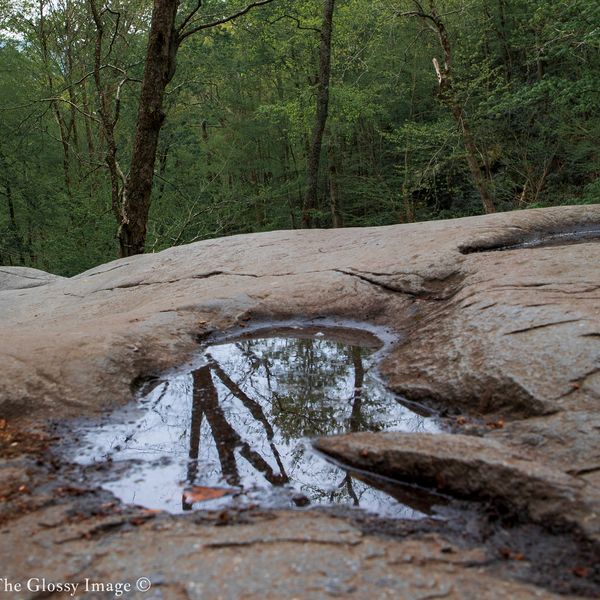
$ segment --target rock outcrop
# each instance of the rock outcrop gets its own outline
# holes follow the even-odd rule
[[[600,543],[600,278],[600,205],[525,211],[464,219],[375,228],[263,233],[210,240],[147,255],[114,261],[66,280],[33,270],[2,267],[0,271],[0,353],[4,370],[0,385],[0,417],[19,427],[41,426],[53,420],[95,414],[128,402],[139,383],[180,363],[198,351],[200,342],[216,332],[249,330],[290,322],[360,323],[385,328],[394,339],[379,368],[388,385],[409,400],[456,418],[457,432],[468,435],[430,437],[393,434],[362,434],[324,440],[319,448],[354,466],[412,482],[435,486],[456,497],[482,498],[521,510],[538,526],[570,527],[591,545]],[[431,591],[446,597],[482,597],[468,571],[446,561],[427,563],[446,585]],[[539,589],[503,582],[510,597],[537,597]],[[348,576],[348,587],[371,593],[374,580]],[[336,533],[333,545],[349,560],[356,555]],[[211,565],[230,558],[221,541],[218,552],[211,550]],[[382,597],[396,597],[400,588],[381,583]],[[161,563],[157,554],[149,549],[143,568]],[[292,554],[299,541],[289,536],[280,542]],[[374,551],[384,553],[387,561],[396,551],[373,542]],[[127,540],[116,540],[117,552],[130,552]],[[416,582],[406,597],[425,597]],[[361,545],[360,565],[369,560],[367,546]],[[422,543],[415,543],[414,556],[427,554]],[[186,584],[187,597],[196,597],[193,585]],[[144,541],[155,535],[146,527]],[[381,570],[374,561],[373,578]],[[166,529],[180,527],[175,519]],[[261,537],[263,525],[253,525]],[[34,526],[24,519],[23,530]]]

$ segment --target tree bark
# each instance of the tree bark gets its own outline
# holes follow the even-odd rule
[[[175,60],[178,43],[175,21],[179,0],[155,0],[152,16],[138,114],[130,171],[125,186],[123,202],[122,219],[118,234],[121,257],[143,253],[144,251],[156,155],[160,131],[164,123],[163,100],[165,91],[175,72]]]
[[[339,209],[339,198],[337,182],[337,169],[333,149],[330,143],[327,148],[327,152],[329,168],[329,188],[330,202],[332,221],[332,228],[343,228],[343,219]]]
[[[324,16],[321,30],[317,101],[317,112],[309,152],[307,170],[307,188],[302,210],[302,224],[305,229],[313,226],[313,212],[317,207],[318,183],[320,159],[323,136],[328,115],[329,93],[331,58],[331,43],[335,0],[324,0]]]
[[[12,194],[12,190],[9,177],[6,177],[4,183],[5,190],[4,194],[6,198],[9,215],[10,230],[12,235],[15,251],[18,255],[19,264],[24,266],[23,242],[16,219],[15,208]],[[10,252],[8,256],[9,260],[9,264],[13,264]]]
[[[70,174],[70,142],[69,140],[70,132],[60,109],[59,103],[54,97],[54,80],[52,74],[52,69],[48,44],[48,35],[45,25],[46,21],[44,13],[45,1],[40,0],[38,5],[39,9],[39,38],[49,95],[54,98],[50,102],[51,108],[59,128],[60,138],[63,149],[63,168],[66,192],[69,197],[72,198],[72,184]]]
[[[443,51],[444,58],[443,67],[434,57],[433,62],[438,79],[439,87],[439,96],[441,100],[450,110],[461,132],[463,141],[467,156],[467,161],[475,186],[479,193],[485,212],[489,214],[496,211],[487,181],[481,170],[477,156],[478,152],[474,138],[464,112],[464,106],[456,96],[453,85],[452,72],[452,49],[450,39],[444,23],[437,10],[434,0],[429,1],[430,13],[425,13],[419,0],[413,0],[418,10],[410,14],[420,17],[437,35]]]
[[[174,76],[176,67],[176,54],[182,42],[192,35],[200,31],[228,23],[246,14],[253,9],[273,2],[273,0],[255,0],[233,14],[194,26],[196,14],[202,6],[202,1],[198,0],[192,9],[176,27],[176,19],[180,0],[154,0],[149,37],[142,84],[130,171],[124,189],[121,220],[118,235],[120,247],[120,253],[122,257],[143,253],[144,251],[159,135],[165,119],[163,104],[166,87]]]
[[[119,117],[119,98],[117,97],[113,111],[110,106],[110,100],[101,80],[101,69],[103,53],[104,26],[102,19],[102,12],[98,8],[95,0],[88,0],[96,28],[94,59],[94,79],[99,103],[98,110],[102,129],[102,135],[107,145],[107,150],[105,156],[105,162],[108,168],[111,182],[111,208],[119,224],[123,221],[123,190],[125,178],[117,159],[117,146],[115,134],[115,130]]]

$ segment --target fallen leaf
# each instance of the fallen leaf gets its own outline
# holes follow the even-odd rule
[[[6,429],[7,423],[6,419],[0,419],[0,429]]]
[[[525,561],[526,559],[525,554],[518,552],[514,552],[507,547],[499,549],[500,554],[505,560]]]
[[[574,567],[572,571],[575,576],[582,578],[588,577],[590,572],[589,568],[583,567]]]
[[[89,493],[90,489],[74,486],[64,486],[56,489],[55,494],[59,496],[63,496],[67,495],[72,496],[81,496]]]
[[[237,490],[229,488],[216,488],[200,486],[194,486],[183,491],[184,500],[188,503],[191,504],[223,497],[224,496],[233,494],[237,492]]]

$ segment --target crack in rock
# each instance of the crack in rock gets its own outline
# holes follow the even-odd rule
[[[507,332],[503,335],[514,335],[524,333],[529,331],[538,330],[554,326],[582,321],[582,319],[577,318],[573,319],[570,319],[537,325],[530,326],[515,330]]]

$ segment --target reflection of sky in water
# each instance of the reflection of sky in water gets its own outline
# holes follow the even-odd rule
[[[321,339],[267,338],[211,346],[205,353],[203,366],[190,373],[175,376],[162,382],[132,407],[123,408],[102,425],[87,429],[76,460],[84,465],[111,457],[115,461],[134,460],[139,462],[117,479],[104,485],[124,501],[175,512],[182,511],[182,490],[189,485],[234,487],[240,490],[240,494],[197,504],[204,508],[238,504],[259,503],[264,506],[287,507],[293,504],[293,497],[303,493],[314,504],[338,503],[357,506],[387,516],[414,518],[419,515],[385,494],[348,475],[313,452],[308,439],[322,435],[364,430],[439,431],[433,420],[419,416],[402,405],[376,378],[370,350]]]

